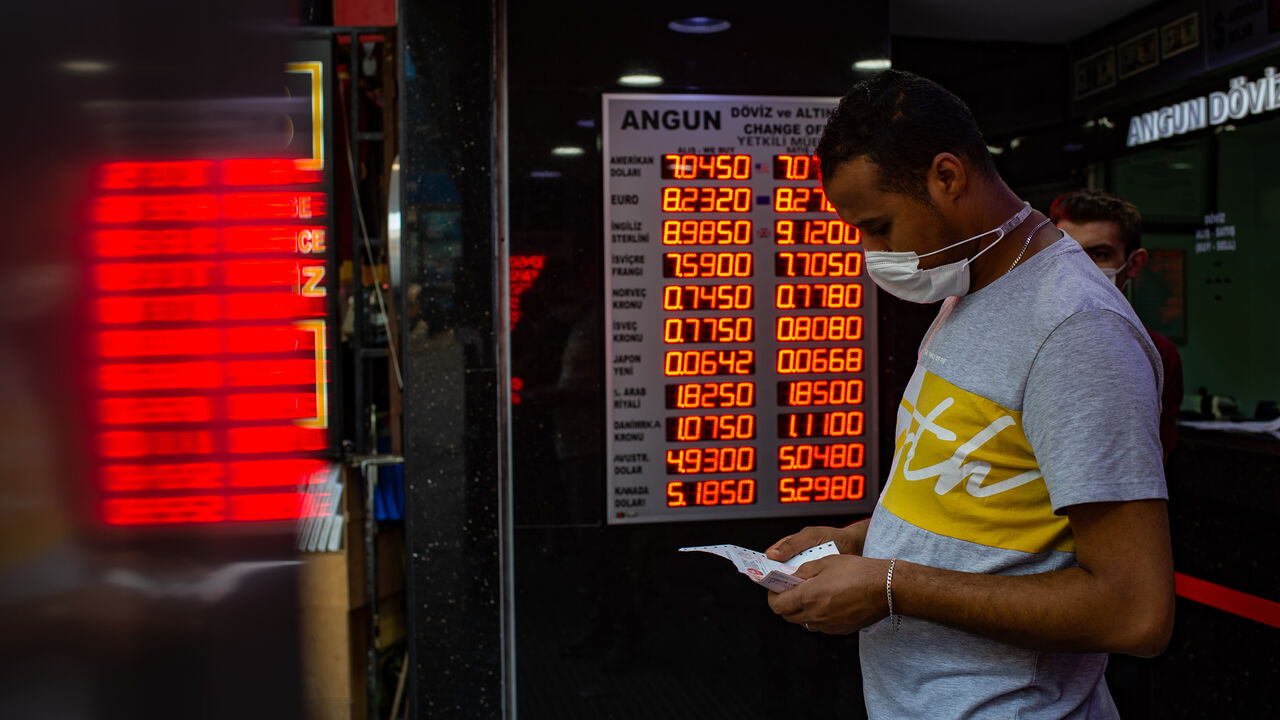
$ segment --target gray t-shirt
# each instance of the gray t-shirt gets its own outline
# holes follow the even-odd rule
[[[1125,299],[1071,238],[1065,236],[980,291],[946,301],[922,343],[918,365],[898,409],[894,459],[868,532],[863,554],[967,572],[1014,575],[1045,572],[1076,565],[1074,540],[1064,509],[1078,503],[1166,498],[1158,425],[1162,364],[1146,332]],[[885,620],[860,632],[860,650],[867,707],[870,718],[1117,718],[1104,678],[1106,654],[1040,652],[1023,649],[927,621],[906,617],[895,634]]]

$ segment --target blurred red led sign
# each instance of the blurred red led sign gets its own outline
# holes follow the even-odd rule
[[[329,230],[323,166],[314,159],[253,158],[110,163],[100,169],[89,229],[89,310],[95,428],[97,517],[107,525],[142,526],[279,521],[331,510],[332,501],[310,493],[327,466],[320,454],[328,448]]]

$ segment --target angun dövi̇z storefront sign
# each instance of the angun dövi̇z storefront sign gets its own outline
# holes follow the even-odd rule
[[[1227,92],[1219,91],[1130,117],[1126,146],[1132,147],[1200,130],[1210,125],[1221,125],[1227,122],[1280,109],[1280,76],[1275,67],[1266,67],[1262,78],[1251,81],[1245,76],[1231,78]]]

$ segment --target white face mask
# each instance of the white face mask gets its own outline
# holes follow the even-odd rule
[[[865,251],[866,272],[879,287],[902,299],[919,303],[931,303],[949,296],[967,294],[970,285],[969,264],[996,244],[1010,231],[1026,220],[1033,210],[1027,205],[999,227],[920,256],[916,252]],[[919,268],[920,258],[939,253],[985,236],[993,233],[997,234],[996,240],[971,258],[924,270]]]
[[[1129,264],[1130,258],[1127,258],[1125,262],[1118,268],[1099,268],[1114,285],[1117,275]],[[1124,282],[1117,286],[1122,290],[1127,283],[1129,278],[1125,277]]]

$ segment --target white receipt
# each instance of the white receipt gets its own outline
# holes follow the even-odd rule
[[[733,545],[717,545],[679,548],[681,552],[697,551],[710,553],[730,560],[740,572],[746,575],[758,584],[776,592],[782,592],[803,583],[803,579],[795,577],[793,573],[806,562],[839,552],[834,542],[828,542],[823,544],[811,547],[795,556],[785,563],[773,561],[762,553]]]

